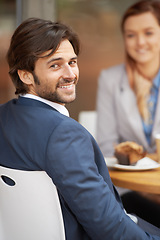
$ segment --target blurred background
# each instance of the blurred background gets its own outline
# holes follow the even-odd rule
[[[78,120],[79,111],[90,110],[96,110],[96,98],[98,78],[100,71],[103,69],[116,64],[122,63],[124,58],[123,40],[120,29],[121,17],[127,7],[137,1],[133,0],[84,0],[0,0],[0,104],[5,102],[16,96],[14,94],[14,88],[8,74],[8,68],[6,60],[6,54],[9,44],[11,36],[16,27],[24,20],[29,17],[39,17],[56,21],[60,21],[71,26],[79,35],[81,43],[81,52],[78,60],[80,71],[80,77],[77,89],[77,97],[75,101],[67,106],[70,112],[71,117]]]

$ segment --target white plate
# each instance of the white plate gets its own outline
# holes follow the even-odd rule
[[[108,167],[111,168],[122,170],[131,171],[137,171],[148,170],[155,169],[159,167],[160,167],[160,164],[151,159],[147,157],[145,157],[139,160],[136,164],[136,165],[133,166],[129,165],[124,165],[118,164],[118,162],[116,158],[112,157],[108,158],[109,157],[105,157],[105,160]]]

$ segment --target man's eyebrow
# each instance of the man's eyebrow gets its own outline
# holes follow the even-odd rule
[[[61,57],[57,58],[53,58],[48,61],[47,64],[51,64],[50,63],[55,61],[59,61],[63,59],[64,58]],[[69,60],[76,60],[77,58],[77,56],[74,57]]]
[[[53,58],[48,61],[47,64],[50,64],[52,62],[62,60],[62,58],[60,57],[58,58]]]

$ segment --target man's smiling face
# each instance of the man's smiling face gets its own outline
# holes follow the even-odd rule
[[[33,78],[37,81],[33,81],[32,85],[30,85],[30,90],[28,93],[36,95],[48,100],[62,104],[69,103],[75,100],[76,94],[76,85],[78,81],[79,73],[77,62],[77,57],[71,44],[68,40],[63,40],[60,44],[56,51],[51,55],[47,57],[43,57],[47,55],[50,51],[45,52],[42,57],[37,60],[35,64],[35,68]]]

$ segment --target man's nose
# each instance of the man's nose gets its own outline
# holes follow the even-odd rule
[[[74,72],[72,67],[70,65],[66,65],[64,68],[63,74],[63,78],[68,79],[74,79],[76,76]]]

